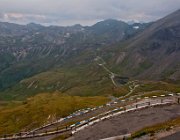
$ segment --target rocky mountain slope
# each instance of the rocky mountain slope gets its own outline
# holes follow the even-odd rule
[[[166,18],[161,19],[154,23],[152,25],[136,36],[127,41],[121,50],[115,54],[117,57],[113,58],[115,63],[119,70],[121,70],[123,74],[126,74],[130,76],[134,76],[138,78],[155,80],[170,79],[176,81],[180,80],[180,21],[178,20],[180,17],[180,10],[179,10],[165,17]]]
[[[61,92],[71,95],[79,95],[83,96],[109,94],[121,95],[127,92],[127,87],[115,87],[111,81],[114,75],[109,76],[109,73],[103,69],[102,64],[100,64],[95,61],[97,57],[102,58],[103,65],[118,76],[126,76],[131,79],[154,80],[161,80],[179,82],[180,78],[180,23],[178,19],[180,18],[180,10],[170,15],[151,24],[137,24],[129,25],[122,21],[108,20],[100,22],[90,27],[84,27],[80,25],[76,25],[68,27],[62,27],[52,26],[46,27],[32,23],[25,26],[7,23],[0,23],[0,30],[3,30],[0,34],[0,81],[1,97],[9,98],[9,96],[14,98],[31,96],[37,93],[47,91],[49,92],[58,90]]]
[[[129,25],[124,22],[115,20],[107,20],[96,24],[90,27],[84,27],[80,25],[76,25],[68,27],[62,27],[52,26],[46,27],[36,24],[32,23],[27,25],[20,25],[9,23],[0,23],[0,90],[11,86],[23,79],[34,75],[35,74],[46,71],[53,67],[56,67],[63,64],[68,62],[68,59],[73,56],[78,57],[79,55],[83,55],[84,50],[90,50],[95,51],[102,46],[106,46],[119,41],[125,40],[131,36],[132,36],[141,30],[141,28],[137,30],[138,29],[133,28],[133,25]],[[46,65],[43,63],[46,62]]]

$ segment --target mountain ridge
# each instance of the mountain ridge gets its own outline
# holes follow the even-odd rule
[[[135,36],[127,41],[123,50],[123,52],[129,51],[128,57],[124,57],[124,59],[131,59],[128,61],[134,63],[134,67],[136,67],[135,64],[139,66],[142,62],[145,65],[147,65],[147,69],[145,68],[147,70],[150,65],[156,65],[148,70],[149,72],[144,73],[144,77],[155,79],[163,79],[163,77],[160,78],[161,73],[164,71],[160,69],[166,64],[168,66],[164,67],[164,69],[165,70],[171,69],[172,71],[174,68],[175,74],[177,69],[177,75],[173,77],[169,77],[175,80],[176,78],[176,80],[180,79],[178,69],[179,69],[178,62],[179,64],[180,58],[179,35],[180,29],[179,31],[180,22],[176,20],[180,17],[180,10],[179,10],[175,12],[166,17],[161,19],[154,23],[136,36]],[[143,74],[138,76],[139,78],[143,78]],[[129,70],[127,69],[133,68],[129,65],[126,69]],[[156,73],[154,72],[159,69],[159,72]],[[150,74],[155,76],[146,76]],[[167,78],[168,76],[164,76],[164,78],[166,77]],[[138,62],[134,61],[136,60],[140,62]],[[160,63],[155,63],[158,62]]]
[[[179,38],[180,30],[179,31],[180,24],[177,20],[180,15],[179,11],[178,11],[154,23],[144,24],[138,29],[133,27],[140,24],[130,25],[120,21],[109,20],[95,24],[93,27],[83,27],[80,25],[64,28],[55,26],[43,27],[37,33],[37,28],[31,30],[25,35],[17,37],[11,36],[0,36],[0,41],[2,48],[0,52],[2,54],[0,58],[1,65],[0,66],[0,88],[3,96],[7,95],[20,96],[25,97],[24,92],[29,93],[27,96],[36,94],[39,92],[60,90],[59,91],[72,95],[80,95],[84,96],[105,94],[110,93],[121,95],[122,91],[127,92],[126,87],[116,88],[111,81],[112,78],[101,66],[94,61],[96,57],[100,57],[104,60],[103,64],[112,72],[119,76],[129,77],[130,79],[149,80],[159,80],[175,82],[179,82],[180,77],[179,66],[180,55],[179,46],[180,42]],[[117,77],[114,78],[118,81]],[[5,62],[4,60],[10,60]]]

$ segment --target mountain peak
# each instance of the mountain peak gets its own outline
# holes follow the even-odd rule
[[[42,27],[42,25],[40,24],[35,23],[31,22],[32,23],[27,24],[27,26],[32,27]]]
[[[124,22],[119,20],[113,19],[108,19],[98,22],[92,26],[104,25],[105,26],[112,25],[125,24],[127,23]]]

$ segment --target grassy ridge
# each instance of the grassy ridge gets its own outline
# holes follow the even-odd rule
[[[111,81],[108,79],[107,74],[102,71],[101,73],[101,69],[96,64],[92,65],[88,65],[87,67],[80,68],[82,67],[76,68],[68,68],[58,69],[60,68],[50,71],[41,73],[27,79],[22,80],[21,82],[12,88],[9,89],[0,93],[0,98],[3,100],[20,99],[22,100],[30,96],[32,96],[39,93],[46,92],[50,92],[59,91],[64,93],[67,92],[67,94],[72,95],[82,95],[86,96],[91,95],[98,95],[102,94],[101,89],[102,91],[102,87],[109,88],[110,88]],[[97,69],[97,72],[93,70],[93,69]],[[87,71],[83,70],[86,69]]]
[[[85,67],[83,66],[67,68],[57,68],[53,70],[46,72],[41,73],[27,79],[22,80],[22,81],[15,86],[4,91],[0,92],[0,100],[23,100],[27,98],[43,92],[51,92],[58,91],[62,93],[64,93],[68,95],[79,96],[84,96],[111,95],[120,96],[121,94],[125,95],[128,91],[126,88],[122,87],[118,88],[114,88],[114,86],[107,72],[97,65],[96,63],[92,62],[93,63],[89,64]]]
[[[146,92],[158,90],[168,91],[177,93],[180,92],[180,88],[179,84],[167,83],[168,82],[158,81],[140,81],[140,86],[134,90],[134,93],[142,92]]]
[[[27,130],[38,127],[39,126],[50,121],[57,119],[57,118],[66,116],[71,113],[79,109],[88,107],[92,107],[100,105],[105,103],[109,100],[105,97],[100,96],[96,97],[85,97],[71,96],[65,95],[58,93],[48,94],[50,93],[44,93],[31,98],[29,98],[25,101],[21,102],[14,102],[9,104],[2,108],[0,108],[0,134],[19,132],[20,131]]]

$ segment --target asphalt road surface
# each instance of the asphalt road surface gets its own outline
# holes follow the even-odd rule
[[[127,113],[114,117],[108,119],[91,126],[90,126],[84,130],[78,132],[73,135],[72,139],[84,140],[89,139],[91,140],[98,139],[120,135],[130,133],[136,131],[141,128],[157,123],[180,116],[179,105],[171,105],[169,106],[162,106],[145,109],[136,111],[129,113]],[[131,105],[126,106],[127,110],[129,108],[134,108],[137,103],[139,107],[144,106],[148,102],[155,103],[162,102],[162,100],[160,99],[145,99],[136,103],[132,103]],[[57,134],[57,135],[46,136],[39,138],[31,138],[29,139],[38,140],[50,140],[55,137],[56,137],[61,134]],[[93,112],[86,114],[89,116],[94,115],[97,113],[103,112],[107,109],[108,111],[111,107],[110,105],[109,108],[102,108]],[[173,102],[170,96],[168,99],[163,98],[163,101],[168,102]],[[55,126],[51,126],[45,129],[51,129],[55,127],[56,125]],[[85,117],[86,119],[87,115],[83,115],[81,119]],[[91,134],[95,129],[95,134]],[[90,130],[90,132],[87,132],[87,136],[86,134],[86,130],[87,131]],[[132,125],[128,124],[132,122]],[[68,131],[69,134],[72,131]],[[114,104],[118,106],[120,105],[116,104]],[[43,131],[43,129],[39,131]],[[89,129],[93,129],[92,131]],[[82,136],[85,134],[86,136]]]
[[[69,138],[69,140],[96,140],[111,137],[126,134],[131,133],[148,126],[155,125],[155,124],[164,122],[168,120],[173,119],[177,117],[180,117],[180,105],[171,105],[169,106],[162,106],[150,108],[145,109],[133,112],[123,114],[109,119],[110,120],[105,120],[96,124],[76,133],[73,137]]]
[[[160,139],[161,140],[180,140],[180,132],[178,132],[176,133],[171,135]]]

